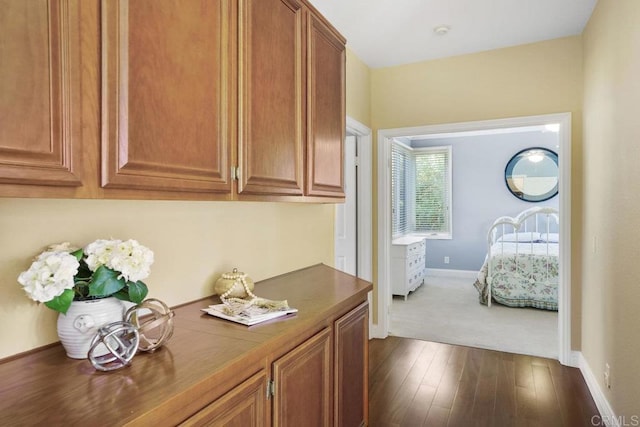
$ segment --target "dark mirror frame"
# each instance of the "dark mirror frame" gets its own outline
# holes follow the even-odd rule
[[[546,158],[552,160],[558,167],[558,156],[555,152],[543,147],[530,147],[520,151],[513,156],[506,165],[504,179],[505,177],[505,183],[509,191],[518,199],[530,202],[542,202],[550,199],[558,194],[558,181],[556,184],[551,190],[543,194],[537,194],[535,195],[523,193],[520,189],[515,187],[510,179],[513,173],[513,170],[518,162],[526,158],[525,152],[534,151],[540,151]]]

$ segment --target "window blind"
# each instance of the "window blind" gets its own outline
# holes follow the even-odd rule
[[[393,237],[406,234],[410,231],[409,218],[409,172],[411,168],[411,153],[402,145],[394,142],[391,147],[392,169],[392,231]]]
[[[415,186],[415,232],[428,233],[450,233],[450,209],[449,202],[451,198],[450,189],[450,146],[417,150],[413,152],[416,173]]]

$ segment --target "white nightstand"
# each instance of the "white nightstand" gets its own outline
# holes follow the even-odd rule
[[[392,241],[391,254],[391,286],[393,295],[402,295],[406,299],[408,294],[416,289],[424,282],[424,278],[426,274],[426,241],[425,237],[406,236]]]

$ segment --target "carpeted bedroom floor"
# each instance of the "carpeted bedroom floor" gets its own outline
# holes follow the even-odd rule
[[[516,353],[558,359],[558,343],[557,312],[528,308],[512,308],[493,303],[491,309],[478,303],[478,294],[473,285],[473,279],[453,277],[427,276],[425,283],[407,297],[407,301],[402,297],[394,296],[391,308],[390,323],[390,335]]]

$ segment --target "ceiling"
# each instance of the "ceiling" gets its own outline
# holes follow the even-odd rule
[[[348,47],[371,68],[386,67],[513,46],[581,34],[598,0],[309,0],[346,38]],[[437,35],[433,29],[439,26],[449,26],[449,32],[444,35]]]

